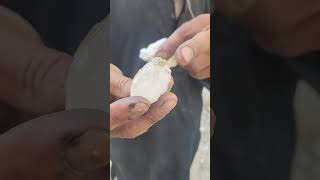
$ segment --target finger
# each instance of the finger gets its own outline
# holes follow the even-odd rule
[[[209,78],[210,78],[210,66],[208,67],[203,70],[199,72],[191,72],[189,73],[191,77],[192,77],[199,80],[203,80]]]
[[[152,126],[156,123],[163,119],[176,105],[177,103],[177,96],[172,93],[167,93],[163,95],[162,95],[158,101],[151,106],[150,110],[139,119],[138,119],[127,124],[126,125],[114,130],[111,134],[111,137],[116,138],[128,138],[130,139],[135,138],[140,135],[144,133]]]
[[[122,98],[120,97],[128,97],[130,94],[130,89],[132,81],[131,79],[125,76],[121,73],[119,73],[119,71],[121,72],[118,68],[118,71],[115,67],[111,66],[110,67],[110,95]]]
[[[202,69],[210,63],[210,34],[210,30],[209,30],[198,33],[197,35],[196,35],[191,39],[182,44],[177,50],[175,54],[176,59],[178,64],[183,67],[189,65],[194,60],[193,65],[197,64],[197,66],[198,70]],[[194,59],[201,56],[205,56],[209,57],[209,58],[202,58]],[[199,63],[198,60],[203,60]]]
[[[151,106],[150,111],[149,111],[142,117],[143,121],[140,121],[140,125],[147,124],[148,128],[162,119],[176,106],[178,100],[176,95],[172,93],[168,92],[170,93],[166,93],[160,97],[158,101]]]
[[[81,175],[82,174],[86,174],[90,172],[95,171],[100,168],[107,166],[109,162],[109,133],[106,131],[94,129],[90,129],[84,134],[78,138],[73,140],[69,145],[68,143],[67,150],[65,156],[65,165],[69,168],[70,172]]]
[[[185,66],[183,66],[183,70],[184,69],[191,73],[197,73],[204,70],[205,69],[209,67],[210,67],[210,54],[200,54],[200,55],[192,59],[189,64]]]
[[[159,49],[156,55],[162,57],[166,59],[170,58],[174,54],[176,50],[182,43],[191,38],[196,34],[201,31],[210,24],[210,14],[203,14],[205,15],[200,15],[190,21],[185,23],[176,30],[168,39]]]
[[[110,73],[112,71],[119,74],[123,74],[121,70],[116,66],[112,64],[110,64]]]
[[[146,112],[147,112],[150,106],[149,101],[142,97],[128,97],[119,100],[115,102],[110,105],[110,130],[112,130],[127,123],[131,121],[137,117],[140,116]]]

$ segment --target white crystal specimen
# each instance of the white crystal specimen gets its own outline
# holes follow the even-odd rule
[[[167,38],[163,38],[151,44],[146,48],[141,49],[140,51],[139,58],[147,62],[148,62],[152,59],[154,58],[155,54],[158,50],[164,43],[165,42],[167,41]]]
[[[159,49],[167,40],[167,38],[163,38],[151,44],[146,48],[141,49],[140,51],[139,58],[147,62],[148,62],[154,58],[156,53]],[[171,68],[177,66],[177,62],[176,61],[175,56],[173,56],[167,60],[167,64],[169,68]]]
[[[167,64],[166,60],[159,57],[156,57],[142,67],[137,73],[134,77],[132,83],[130,91],[130,95],[133,96],[141,96],[145,98],[150,101],[151,104],[157,101],[161,95],[168,91],[169,85],[171,78],[171,71]]]

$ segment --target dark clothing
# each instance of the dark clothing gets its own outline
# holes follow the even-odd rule
[[[315,89],[320,93],[320,53],[312,53],[300,57],[288,59],[273,55],[258,47],[251,38],[249,33],[242,29],[238,26],[227,21],[224,17],[217,13],[213,15],[214,38],[213,45],[213,56],[214,60],[213,69],[215,73],[213,81],[214,92],[213,101],[213,105],[217,118],[213,143],[214,168],[212,173],[215,180],[230,180],[234,179],[243,180],[289,180],[291,171],[292,160],[294,156],[296,137],[295,112],[293,104],[297,81],[300,79],[304,79]]]
[[[86,35],[92,27],[94,25],[100,21],[109,14],[109,1],[105,0],[34,0],[2,0],[0,4],[5,6],[11,9],[29,21],[40,35],[43,40],[49,47],[54,48],[73,55],[76,49],[79,45],[81,41]]]
[[[202,106],[201,92],[202,88],[201,82],[190,77],[187,72],[178,67],[172,70],[175,84],[172,91],[178,96],[179,101],[177,107],[164,119],[153,127],[145,134],[133,140],[112,140],[111,147],[111,156],[115,170],[119,180],[166,180],[189,179],[189,169],[198,146],[200,135],[199,129],[200,123],[200,117]],[[178,20],[175,19],[174,12],[174,5],[172,0],[111,0],[111,29],[112,63],[119,67],[127,76],[132,77],[146,63],[138,58],[140,49],[161,38],[167,37],[181,24],[186,21],[192,19],[186,8]],[[207,1],[198,1],[199,7],[206,7]],[[202,13],[209,12],[209,7],[202,9]]]

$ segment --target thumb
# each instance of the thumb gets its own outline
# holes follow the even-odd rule
[[[113,96],[120,97],[118,98],[126,97],[130,95],[130,89],[132,80],[129,78],[123,75],[119,69],[113,65],[111,63],[110,68],[110,94]]]
[[[206,30],[195,35],[194,37],[187,41],[182,44],[177,50],[175,54],[177,62],[180,66],[184,66],[188,65],[191,61],[193,59],[201,55],[202,54],[209,54],[210,52],[210,30]]]

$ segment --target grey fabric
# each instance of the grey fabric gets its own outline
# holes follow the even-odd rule
[[[172,91],[177,94],[179,101],[177,107],[164,119],[149,130],[149,132],[134,140],[121,140],[113,139],[111,142],[111,157],[113,162],[113,166],[119,180],[185,180],[189,179],[189,169],[198,146],[200,135],[199,129],[202,104],[201,94],[202,86],[201,82],[190,77],[187,72],[179,68],[175,68],[172,73],[175,81],[175,84]],[[138,58],[140,49],[155,41],[164,37],[168,37],[179,25],[191,18],[190,14],[185,10],[177,21],[174,14],[174,6],[172,0],[111,0],[111,39],[112,57],[111,61],[121,69],[125,75],[132,77],[145,63]],[[209,2],[205,0],[199,0],[197,4],[206,4]],[[202,12],[209,12],[209,6],[208,9],[202,9]]]
[[[74,60],[70,68],[67,82],[66,87],[66,109],[88,108],[97,109],[107,112],[109,109],[107,105],[109,101],[108,100],[109,64],[106,59],[110,58],[109,45],[109,28],[110,22],[108,18],[105,18],[102,22],[93,27],[76,52],[74,56]]]
[[[315,180],[319,179],[320,175],[320,133],[319,129],[320,125],[320,94],[307,82],[303,80],[300,80],[297,85],[294,104],[295,110],[295,115],[297,131],[297,140],[295,154],[293,161],[292,169],[291,174],[292,180]]]

